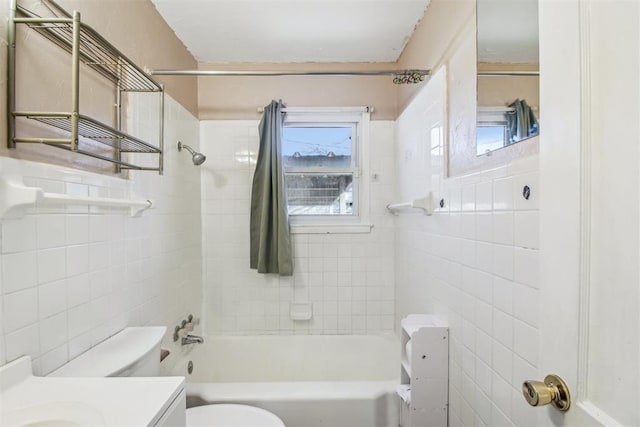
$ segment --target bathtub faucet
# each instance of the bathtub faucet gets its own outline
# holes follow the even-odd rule
[[[203,337],[189,334],[183,337],[182,336],[181,344],[183,345],[194,344],[198,343],[199,344],[203,343],[204,341]]]

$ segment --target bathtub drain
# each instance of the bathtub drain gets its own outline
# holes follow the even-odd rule
[[[187,368],[188,374],[192,374],[193,370],[193,363],[194,362],[190,361],[189,360]]]

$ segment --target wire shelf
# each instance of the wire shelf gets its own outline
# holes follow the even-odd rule
[[[101,160],[119,165],[122,169],[139,170],[148,170],[159,171],[159,168],[149,167],[144,167],[127,162],[122,160],[118,160],[89,151],[79,149],[75,151],[71,150],[70,146],[61,144],[47,144],[47,145],[58,148],[68,151],[77,153],[91,157]]]
[[[164,119],[164,88],[92,28],[82,23],[79,11],[74,11],[73,16],[60,7],[54,0],[41,0],[37,5],[38,14],[17,4],[17,0],[11,0],[9,10],[8,41],[9,48],[7,56],[8,70],[8,109],[11,113],[8,122],[8,148],[16,148],[17,143],[40,143],[110,162],[115,164],[114,173],[120,173],[122,169],[150,170],[163,174]],[[71,110],[50,112],[24,110],[20,112],[15,111],[16,67],[16,24],[25,25],[42,35],[54,44],[71,54]],[[153,92],[159,94],[159,145],[155,146],[121,131],[122,111],[121,92]],[[113,127],[79,113],[80,84],[80,63],[84,63],[116,86],[116,116]],[[66,138],[18,136],[16,132],[16,119],[36,121],[69,134]],[[157,154],[157,166],[132,164],[121,156],[126,153]],[[40,16],[43,6],[47,17]]]
[[[121,91],[148,92],[162,92],[162,86],[149,76],[146,72],[136,65],[92,28],[84,23],[80,23],[80,60],[106,78],[120,85]],[[58,12],[60,16],[50,17],[41,17],[19,6],[17,10],[23,18],[15,21],[25,24],[45,37],[58,46],[71,54],[73,46],[73,23],[71,18],[62,10]]]
[[[160,149],[126,133],[119,131],[92,118],[84,115],[78,115],[78,136],[85,138],[107,145],[122,152],[154,154],[162,154]],[[28,113],[15,112],[14,116],[35,120],[65,131],[71,133],[72,129],[71,118],[71,114]]]

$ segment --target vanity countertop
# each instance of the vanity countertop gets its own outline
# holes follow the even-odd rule
[[[160,421],[167,410],[176,399],[184,397],[184,377],[162,377],[92,378],[38,377],[32,375],[31,361],[29,357],[23,357],[0,368],[0,426],[27,425],[34,423],[56,423],[56,425],[127,426],[154,426]]]

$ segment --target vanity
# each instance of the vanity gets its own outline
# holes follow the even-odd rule
[[[128,377],[124,378],[102,377],[39,377],[33,375],[30,357],[25,356],[0,367],[0,426],[109,426],[123,425],[132,426],[185,426],[185,385],[183,377]]]

